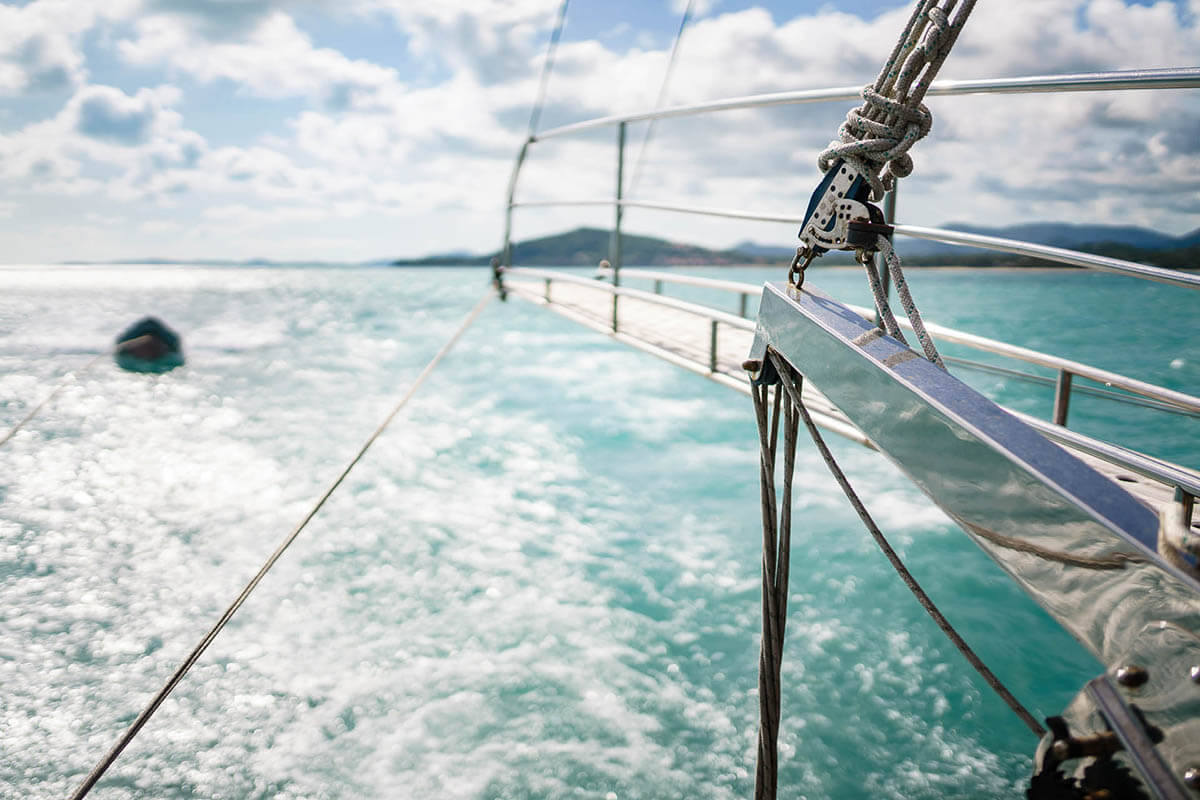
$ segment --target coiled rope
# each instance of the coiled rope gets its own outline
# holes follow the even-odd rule
[[[483,310],[493,296],[489,290],[467,315],[456,330],[420,373],[383,421],[368,438],[348,464],[320,497],[301,521],[282,541],[219,619],[209,630],[110,750],[96,765],[71,796],[71,800],[78,800],[85,797],[162,704],[283,554],[316,515],[322,507],[442,360],[446,356]]]
[[[1037,737],[1045,735],[1045,729],[976,654],[932,601],[888,542],[837,463],[801,399],[803,377],[772,350],[767,354],[779,379],[771,416],[768,412],[769,386],[754,386],[752,393],[760,435],[760,471],[763,517],[763,633],[760,654],[759,696],[760,713],[755,800],[774,800],[777,788],[777,742],[781,711],[780,672],[786,615],[788,571],[787,559],[790,548],[790,505],[797,418],[802,421],[828,468],[881,551],[925,611],[983,679]],[[779,419],[782,412],[785,423],[785,452],[783,476],[783,508],[775,509],[775,466]],[[787,396],[786,405],[780,401],[783,395]]]
[[[838,132],[839,138],[818,156],[819,169],[825,173],[836,159],[842,159],[857,168],[871,182],[873,199],[881,200],[897,179],[912,174],[913,162],[907,151],[931,130],[932,114],[922,101],[933,79],[945,60],[975,4],[973,0],[920,0],[903,33],[874,83],[862,89],[863,105],[850,111]]]

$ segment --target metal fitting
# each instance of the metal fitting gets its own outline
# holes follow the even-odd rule
[[[1194,791],[1200,791],[1200,767],[1193,766],[1187,769],[1184,774],[1183,779],[1186,786]]]
[[[1145,668],[1135,664],[1130,664],[1118,668],[1116,672],[1116,679],[1119,684],[1127,688],[1136,688],[1145,684],[1149,679],[1149,674]]]

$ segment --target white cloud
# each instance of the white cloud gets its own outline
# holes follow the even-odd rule
[[[490,85],[524,77],[529,67],[529,57],[540,48],[535,46],[537,34],[550,28],[554,21],[559,0],[457,0],[453,2],[414,3],[409,0],[359,0],[359,7],[365,12],[375,11],[389,14],[410,38],[410,46],[417,57],[438,59],[453,68],[469,70],[479,83]]]
[[[37,0],[22,6],[0,5],[0,95],[70,88],[82,84],[87,76],[80,44],[82,35],[102,18],[123,15],[130,7],[130,0],[115,0],[105,3],[88,0]]]
[[[174,167],[195,165],[207,147],[203,138],[183,126],[181,115],[171,107],[181,99],[178,89],[169,85],[141,89],[132,96],[110,86],[87,85],[78,90],[56,116],[0,137],[0,173],[11,187],[36,193],[77,195],[102,191],[115,198],[146,197],[156,176]],[[160,186],[158,192],[170,187]]]
[[[360,255],[494,247],[499,237],[504,187],[524,130],[557,0],[470,0],[421,6],[399,0],[356,0],[342,4],[315,0],[306,7],[398,27],[407,34],[411,57],[438,60],[450,73],[435,86],[402,79],[395,69],[320,46],[288,15],[289,1],[245,0],[229,18],[182,0],[146,0],[138,17],[114,37],[126,63],[262,97],[307,99],[310,105],[265,135],[213,148],[186,126],[177,88],[129,90],[82,84],[87,65],[62,57],[78,89],[57,116],[0,138],[0,175],[36,193],[90,194],[131,202],[191,203],[197,230],[283,233],[373,220],[378,227],[359,239]],[[936,99],[934,132],[913,150],[917,170],[901,189],[901,217],[931,225],[960,217],[998,224],[1035,218],[1138,223],[1173,230],[1196,227],[1200,193],[1200,97],[1183,91]],[[832,138],[849,102],[736,112],[661,122],[638,185],[638,195],[694,204],[797,212],[816,182],[815,154]],[[942,73],[947,79],[1187,64],[1200,50],[1200,25],[1167,1],[1144,7],[1113,0],[1018,0],[979,6]],[[906,19],[906,7],[867,20],[827,9],[783,20],[756,8],[697,19],[689,30],[672,85],[672,102],[689,103],[733,95],[869,82]],[[651,106],[667,55],[663,48],[612,49],[602,40],[562,42],[543,120],[546,125]],[[519,198],[612,196],[614,143],[612,129],[587,136],[535,144],[521,178]],[[721,246],[756,234],[753,228],[631,210],[630,227]],[[605,212],[520,212],[519,238],[611,216]],[[77,49],[79,23],[47,27]],[[29,86],[29,77],[8,78],[0,56],[0,86]],[[634,126],[627,151],[630,169],[642,137]],[[63,8],[43,0],[28,7]]]
[[[718,4],[718,0],[670,0],[669,7],[676,14],[682,15],[687,9],[690,4],[692,8],[692,17],[697,18],[709,14]]]
[[[398,91],[400,87],[396,71],[361,59],[351,59],[334,49],[314,47],[310,37],[299,29],[292,18],[281,12],[273,12],[264,17],[234,40],[210,40],[176,15],[156,15],[137,21],[135,38],[120,41],[118,52],[128,63],[144,67],[161,66],[191,76],[204,84],[225,78],[252,94],[264,97],[310,96],[337,108],[371,105],[383,90]]]

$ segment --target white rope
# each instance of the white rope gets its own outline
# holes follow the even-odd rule
[[[313,518],[415,393],[421,385],[453,347],[483,310],[492,297],[490,290],[468,314],[452,335],[421,372],[384,420],[368,438],[353,458],[321,496],[302,520],[283,540],[220,618],[209,630],[110,750],[97,764],[71,796],[71,800],[78,800],[85,797],[162,704],[279,559]]]
[[[884,257],[901,303],[928,360],[945,370],[945,365],[924,325],[919,311],[912,297],[903,273],[900,259],[889,240],[881,235],[878,240],[878,250]],[[882,290],[876,291],[877,280],[871,284],[878,308],[881,297]],[[882,296],[882,302],[887,316],[892,316],[886,296]],[[869,276],[875,274],[869,265],[867,269]],[[902,342],[904,337],[897,336]],[[891,325],[896,324],[893,318]]]
[[[931,130],[932,115],[922,101],[935,75],[945,60],[975,4],[975,0],[931,0],[920,0],[899,41],[874,83],[862,89],[863,105],[850,111],[838,132],[839,138],[818,156],[818,167],[826,173],[835,160],[842,159],[858,169],[871,182],[873,199],[881,200],[885,192],[893,187],[896,179],[911,174],[914,165],[907,151]]]

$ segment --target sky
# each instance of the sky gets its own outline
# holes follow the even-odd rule
[[[498,249],[503,232],[506,185],[526,130],[559,0],[37,0],[0,3],[0,263],[156,258],[354,261]],[[1177,234],[1200,228],[1200,89],[1145,92],[933,98],[933,132],[912,150],[916,170],[898,191],[898,221],[924,225],[964,222],[992,226],[1043,220],[1139,225]],[[666,95],[668,105],[746,94],[869,83],[890,51],[910,11],[907,3],[855,0],[846,2],[697,0]],[[727,112],[660,122],[643,153],[644,125],[630,126],[627,150],[628,196],[685,204],[798,215],[819,178],[815,161],[851,104],[837,103]],[[961,79],[1200,65],[1200,0],[980,0],[940,77]],[[654,107],[685,0],[573,0],[539,128]],[[610,199],[615,187],[615,129],[533,144],[518,183],[518,201]],[[626,230],[721,248],[746,239],[787,246],[795,240],[794,226],[728,221],[631,208],[625,218]],[[514,237],[520,240],[584,225],[610,226],[611,208],[516,209]]]

